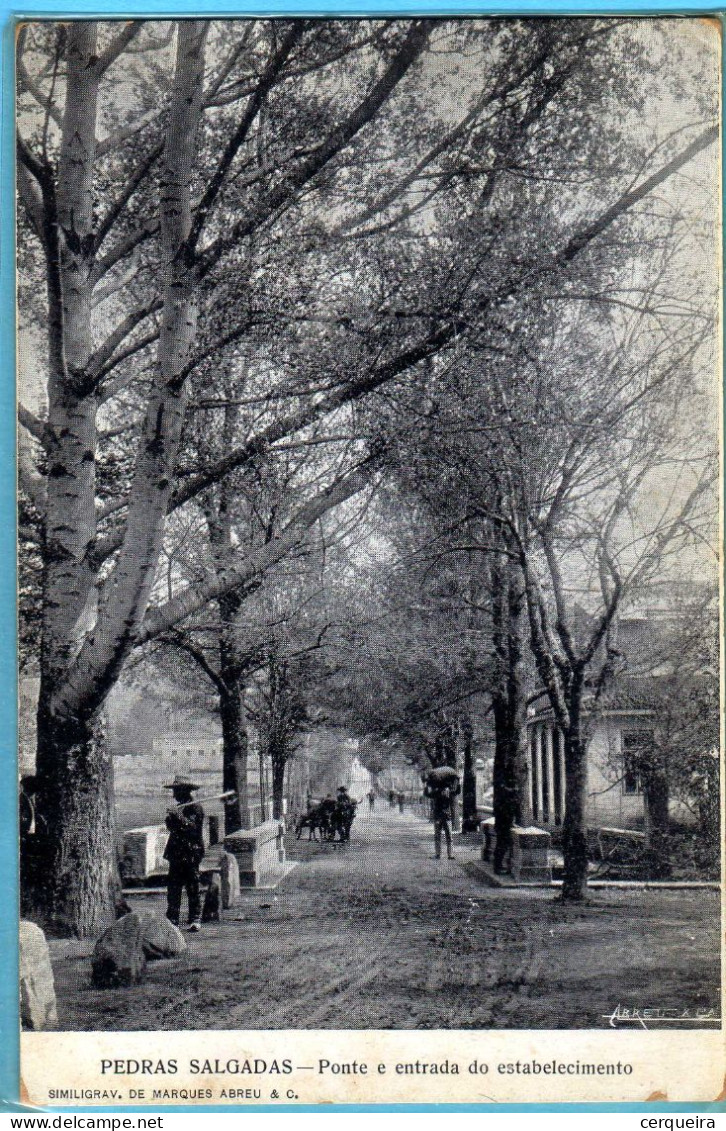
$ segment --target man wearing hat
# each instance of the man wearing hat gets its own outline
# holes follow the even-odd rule
[[[182,892],[186,889],[188,901],[189,931],[199,931],[201,926],[201,908],[199,868],[205,851],[203,839],[203,826],[204,814],[202,806],[192,801],[193,792],[200,787],[184,775],[177,775],[172,782],[163,787],[172,790],[176,806],[168,810],[165,823],[170,833],[163,857],[169,862],[166,917],[175,925],[179,926]]]
[[[435,859],[441,859],[441,840],[443,831],[445,839],[448,859],[454,860],[450,823],[452,815],[452,800],[460,793],[460,785],[458,776],[453,768],[444,766],[433,768],[426,776],[425,796],[430,799],[432,816],[434,825]]]
[[[355,811],[358,803],[350,797],[347,787],[342,785],[337,789],[336,823],[341,841],[349,841],[352,824],[355,817]]]

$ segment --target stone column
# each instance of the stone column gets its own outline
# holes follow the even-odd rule
[[[543,731],[543,755],[547,767],[549,799],[548,812],[549,824],[554,825],[555,821],[555,775],[556,769],[554,765],[553,750],[553,738],[552,727],[549,723],[545,723]]]
[[[528,733],[527,737],[529,786],[530,798],[530,809],[532,816],[532,820],[539,819],[539,814],[535,817],[535,811],[537,803],[536,790],[535,784],[536,778],[536,768],[535,764],[536,748],[536,724],[532,723],[528,729]]]
[[[537,803],[538,821],[544,821],[543,798],[543,780],[542,775],[544,764],[544,760],[542,756],[542,748],[544,729],[544,724],[540,723],[536,724],[534,751],[534,755],[537,761]]]
[[[476,804],[477,808],[481,808],[483,804],[486,768],[483,759],[477,758],[475,764],[476,798]]]
[[[565,768],[564,745],[564,740],[561,731],[559,737],[559,744],[558,772],[560,775],[561,804],[561,818],[564,823],[564,819],[566,800],[566,777]]]

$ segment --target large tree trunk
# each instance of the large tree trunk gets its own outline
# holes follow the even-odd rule
[[[56,716],[49,706],[95,615],[95,589],[87,555],[96,533],[95,502],[96,402],[83,387],[93,350],[89,244],[93,219],[92,195],[98,77],[92,64],[96,56],[96,24],[83,21],[69,25],[67,48],[67,95],[63,121],[55,215],[48,217],[48,351],[49,365],[48,398],[49,422],[48,437],[41,649],[43,721],[46,734]]]
[[[516,819],[517,803],[516,780],[514,770],[510,698],[513,692],[510,648],[511,644],[509,600],[509,573],[507,563],[500,553],[493,557],[491,569],[491,582],[495,676],[492,701],[495,735],[495,751],[493,773],[493,800],[496,840],[493,867],[498,873],[503,871],[512,846],[512,829]]]
[[[154,382],[141,431],[130,492],[124,540],[99,609],[98,631],[87,638],[69,682],[68,703],[72,709],[79,697],[76,680],[105,683],[110,673],[115,679],[124,660],[136,642],[136,634],[146,613],[160,555],[186,408],[186,386],[182,376],[196,337],[198,302],[196,271],[184,251],[191,227],[191,185],[196,153],[196,136],[201,116],[204,69],[204,48],[207,26],[203,21],[179,21],[176,72],[169,116],[160,189],[160,229],[163,261],[162,284],[163,305]]]
[[[441,754],[443,758],[443,763],[456,769],[457,768],[457,747],[458,727],[456,722],[446,722],[441,732]]]
[[[235,791],[236,799],[225,811],[225,831],[229,833],[252,827],[249,805],[248,774],[248,738],[244,708],[245,687],[243,677],[245,657],[241,655],[237,637],[237,616],[243,600],[241,594],[233,592],[220,598],[219,605],[221,624],[219,645],[221,686],[220,695],[220,707],[223,747],[223,789]],[[230,531],[226,513],[221,523],[214,523],[208,514],[210,535],[218,569],[222,568],[229,545]]]
[[[231,590],[218,598],[220,621],[219,639],[219,685],[223,748],[223,773],[224,789],[234,791],[237,799],[225,809],[225,827],[227,833],[252,827],[253,823],[249,807],[248,758],[249,745],[244,705],[245,686],[244,679],[249,657],[240,646],[238,618],[245,596],[240,590]],[[217,578],[221,581],[236,556],[233,532],[234,485],[226,480],[204,494],[203,503]],[[240,410],[233,400],[233,386],[223,374],[222,390],[230,399],[224,410],[221,444],[212,454],[216,457],[220,450],[227,450],[233,443]]]
[[[506,696],[498,695],[494,697],[492,711],[494,719],[495,737],[495,750],[493,772],[493,790],[496,845],[494,853],[493,865],[496,872],[506,871],[506,862],[510,856],[512,845],[512,829],[515,823],[516,811],[516,784],[513,772],[509,724],[509,704]]]
[[[563,833],[564,876],[562,892],[562,900],[566,902],[579,902],[586,898],[587,884],[588,854],[586,814],[587,786],[587,744],[582,731],[581,714],[582,678],[575,680],[568,699],[570,724],[564,734],[564,746],[566,789],[566,800]]]
[[[478,821],[476,795],[476,780],[473,733],[470,717],[466,715],[462,721],[463,751],[462,798],[462,831],[467,832],[477,831]]]
[[[646,850],[651,878],[660,879],[667,877],[670,873],[669,844],[670,824],[669,815],[669,790],[667,774],[663,766],[659,764],[657,757],[651,756],[646,752],[641,760],[645,813]]]
[[[530,631],[530,642],[540,677],[547,692],[556,722],[563,736],[565,768],[565,811],[563,825],[564,878],[561,899],[566,902],[577,902],[586,899],[588,862],[586,813],[587,791],[587,742],[582,729],[582,701],[586,662],[593,656],[578,660],[574,654],[565,615],[561,580],[554,556],[550,555],[550,569],[558,607],[557,636],[548,625],[547,603],[526,555],[519,557],[525,582]]]
[[[164,302],[154,394],[145,420],[130,498],[124,543],[96,611],[94,577],[89,564],[96,532],[95,491],[96,400],[87,385],[92,351],[93,176],[99,67],[95,23],[81,21],[71,24],[68,32],[67,82],[58,177],[56,237],[60,266],[58,285],[52,285],[58,264],[49,262],[49,421],[53,437],[49,463],[47,541],[44,585],[41,696],[38,718],[38,814],[43,824],[42,875],[36,903],[49,928],[73,935],[93,934],[107,921],[115,879],[111,763],[96,729],[98,713],[123,664],[146,609],[157,566],[183,419],[183,397],[178,381],[195,335],[196,309],[193,274],[180,252],[190,226],[190,186],[203,82],[205,25],[192,21],[180,23],[176,79],[169,120],[161,208],[161,228],[165,267]]]
[[[270,750],[272,770],[272,801],[273,805],[272,814],[273,819],[281,819],[283,815],[284,787],[285,770],[288,760],[287,751],[273,747]]]
[[[446,723],[442,736],[442,748],[444,763],[455,769],[458,773],[460,769],[458,755],[458,747],[459,727],[457,719]],[[458,796],[453,796],[450,809],[452,831],[460,831],[461,825],[460,804]]]
[[[507,685],[509,745],[508,757],[511,761],[509,779],[515,795],[514,808],[514,822],[523,827],[530,826],[532,819],[529,762],[527,735],[526,670],[525,659],[526,621],[525,590],[521,567],[512,559],[509,564],[507,613],[508,625]]]
[[[287,662],[280,662],[272,651],[268,658],[269,695],[267,705],[266,746],[260,748],[261,793],[263,784],[264,753],[269,757],[272,777],[272,812],[270,816],[277,818],[282,816],[283,805],[285,768],[291,753],[292,733],[294,729],[293,716],[290,712],[294,711],[290,696],[291,692]]]
[[[248,737],[244,718],[243,697],[243,689],[238,679],[236,684],[220,694],[220,714],[222,730],[223,751],[222,762],[224,791],[234,791],[236,796],[234,801],[225,807],[225,832],[229,834],[251,826],[249,806],[247,777],[248,763]]]
[[[48,408],[49,414],[41,646],[41,688],[38,711],[37,748],[36,847],[31,890],[23,898],[46,928],[55,934],[92,935],[112,917],[116,874],[111,815],[111,767],[94,709],[66,710],[62,693],[67,673],[96,618],[96,590],[88,556],[96,533],[95,502],[96,400],[87,387],[88,369],[94,346],[91,324],[92,287],[90,281],[96,117],[99,76],[96,66],[97,25],[80,21],[69,25],[66,54],[67,84],[61,139],[57,193],[47,199],[46,252],[48,259]]]
[[[717,864],[720,860],[721,840],[720,773],[719,760],[715,757],[706,759],[705,763],[702,790],[698,804],[701,859],[710,867]]]
[[[37,780],[38,786],[34,863],[34,889],[31,898],[35,916],[47,932],[55,935],[84,937],[98,935],[114,919],[114,904],[120,891],[114,835],[112,761],[106,747],[100,718],[68,725],[53,718],[42,703],[38,718]]]

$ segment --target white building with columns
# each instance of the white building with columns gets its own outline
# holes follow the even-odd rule
[[[642,827],[644,819],[644,797],[638,765],[637,750],[646,737],[651,738],[656,725],[655,712],[648,704],[647,696],[623,692],[611,696],[594,711],[583,710],[583,727],[587,740],[587,821],[589,825],[625,828]],[[528,714],[529,783],[533,823],[546,827],[556,827],[562,825],[565,808],[565,771],[563,735],[557,726],[546,693],[542,692],[530,702]]]

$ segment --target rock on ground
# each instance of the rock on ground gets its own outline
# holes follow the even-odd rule
[[[23,1029],[36,1031],[54,1029],[57,1025],[57,1013],[54,981],[48,946],[44,933],[37,925],[26,920],[21,920],[19,926],[19,979],[21,1024]]]
[[[164,916],[150,912],[143,912],[138,914],[141,925],[143,950],[147,960],[167,959],[178,956],[187,951],[187,944],[183,935],[177,926],[172,923]]]
[[[111,925],[97,941],[92,955],[92,980],[94,985],[100,988],[106,988],[131,985],[140,981],[144,972],[146,961],[143,944],[142,924],[138,914],[132,913],[126,915]]]

